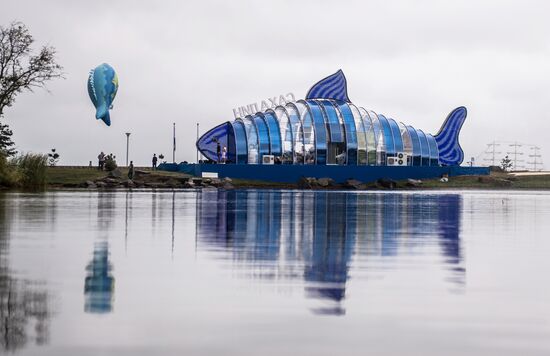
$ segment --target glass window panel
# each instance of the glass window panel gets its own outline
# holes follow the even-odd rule
[[[236,155],[235,162],[238,164],[244,164],[248,163],[247,160],[247,145],[246,134],[244,124],[240,121],[235,121],[232,123],[235,139],[235,145]]]
[[[386,117],[381,114],[377,114],[380,124],[381,133],[384,138],[386,152],[385,156],[380,162],[381,165],[386,165],[386,157],[394,157],[396,152],[394,142],[392,131],[388,121]]]
[[[298,109],[294,103],[288,103],[285,107],[287,111],[292,128],[292,132],[294,140],[294,164],[304,164],[305,159],[304,136],[303,127],[302,123]]]
[[[313,120],[311,114],[303,100],[295,103],[299,113],[301,119],[304,139],[304,164],[315,164],[315,132]]]
[[[424,166],[429,166],[430,160],[430,153],[428,141],[426,136],[422,130],[417,130],[417,133],[420,141],[421,147],[421,165]]]
[[[400,130],[396,122],[392,118],[388,118],[388,122],[390,126],[394,140],[395,149],[396,153],[399,152],[404,152],[404,147]]]
[[[411,137],[406,127],[403,123],[398,123],[399,129],[401,134],[401,138],[403,143],[403,148],[404,152],[408,155],[408,165],[412,165],[413,157],[413,146]]]
[[[281,160],[283,164],[293,164],[293,148],[294,144],[292,128],[288,114],[286,110],[283,106],[279,106],[275,108],[275,113],[279,126],[280,134],[282,141],[282,155]]]
[[[281,153],[281,137],[277,120],[275,114],[272,110],[269,110],[264,113],[264,119],[268,127],[270,142],[270,154],[274,155],[278,159],[280,159]]]
[[[256,126],[254,120],[251,116],[246,116],[242,121],[244,125],[247,139],[248,149],[247,147],[248,153],[248,164],[259,164],[259,151],[258,134]]]
[[[327,164],[338,164],[343,165],[345,164],[346,150],[346,146],[344,136],[344,128],[343,123],[339,118],[337,111],[330,100],[315,100],[323,110],[325,118],[325,125],[329,134],[327,136]]]
[[[412,127],[407,125],[407,129],[411,138],[411,140],[413,148],[413,158],[412,165],[415,166],[420,166],[421,164],[421,158],[422,154],[421,149],[421,143],[416,130]]]
[[[364,108],[360,107],[359,110],[361,114],[362,119],[365,130],[366,143],[367,157],[367,165],[376,165],[376,138],[373,124],[370,117],[368,113]]]
[[[258,134],[259,152],[259,163],[261,163],[264,155],[270,155],[270,140],[268,128],[266,123],[263,118],[263,114],[260,113],[253,116],[253,118],[256,125],[257,130]]]
[[[348,105],[352,113],[354,120],[357,133],[357,164],[362,165],[367,165],[367,143],[366,132],[364,124],[359,109],[354,105],[350,103]]]
[[[340,101],[332,100],[332,102],[337,109],[337,114],[339,115],[339,119],[343,122],[345,130],[346,146],[346,164],[351,165],[357,165],[357,135],[354,118],[350,108],[346,102]]]
[[[368,114],[371,119],[376,142],[376,165],[385,165],[386,159],[386,144],[385,139],[384,130],[382,130],[380,121],[378,115],[374,111],[368,110]]]
[[[322,106],[326,116],[326,122],[329,128],[328,130],[329,134],[329,141],[335,143],[344,143],[344,129],[339,121],[338,116],[335,109],[330,101],[326,100],[315,100]]]
[[[327,132],[325,124],[325,119],[322,110],[320,106],[316,101],[312,100],[304,101],[310,112],[313,119],[314,128],[315,134],[315,143],[316,157],[315,164],[324,165],[326,164],[327,136]]]
[[[426,134],[429,146],[430,152],[430,166],[439,166],[439,154],[437,144],[434,137],[430,134]]]

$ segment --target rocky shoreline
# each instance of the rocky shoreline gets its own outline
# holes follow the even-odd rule
[[[496,190],[501,189],[550,190],[550,175],[524,176],[518,176],[502,172],[493,172],[488,176],[464,176],[422,180],[411,179],[399,181],[388,179],[380,179],[375,182],[363,182],[359,179],[349,179],[342,183],[336,183],[332,178],[321,178],[303,177],[294,183],[283,183],[225,178],[206,178],[194,177],[183,173],[152,170],[144,167],[136,169],[134,179],[127,179],[127,168],[119,168],[110,172],[101,171],[87,167],[49,167],[46,189],[82,189],[93,190],[136,189],[233,189],[289,189],[312,190],[367,190],[371,191],[398,190],[467,190],[471,189]]]

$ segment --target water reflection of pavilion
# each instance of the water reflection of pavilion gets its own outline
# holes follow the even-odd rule
[[[462,261],[459,234],[461,199],[460,195],[390,194],[361,194],[330,192],[229,191],[204,191],[198,195],[197,208],[197,240],[200,248],[219,249],[229,252],[234,260],[243,261],[252,266],[251,273],[262,278],[302,278],[307,282],[306,291],[308,296],[336,302],[336,307],[316,311],[322,313],[339,314],[344,312],[338,303],[344,299],[351,261],[354,255],[396,256],[409,253],[408,249],[413,245],[437,242],[445,263],[453,275],[452,281],[462,284],[464,271],[461,265]]]

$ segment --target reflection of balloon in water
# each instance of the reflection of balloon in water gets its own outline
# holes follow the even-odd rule
[[[90,73],[87,85],[89,96],[96,109],[96,119],[102,119],[108,127],[111,124],[109,111],[112,107],[112,103],[116,95],[118,88],[118,78],[114,70],[110,65],[104,63],[91,70]]]

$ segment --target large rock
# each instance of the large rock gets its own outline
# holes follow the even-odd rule
[[[387,178],[382,178],[377,180],[377,185],[384,188],[389,189],[395,189],[397,186],[397,182],[391,179]]]
[[[360,189],[364,188],[364,186],[362,182],[355,179],[348,179],[344,184],[345,187],[351,189]]]
[[[227,177],[225,177],[221,180],[224,182],[231,183],[233,182],[231,178]]]
[[[135,185],[134,181],[133,181],[129,179],[123,182],[124,187],[131,188],[135,187]]]
[[[192,179],[188,179],[187,181],[183,183],[183,187],[186,188],[195,188],[195,184]]]
[[[407,186],[410,187],[420,187],[422,184],[422,180],[410,179],[411,178],[407,179]]]
[[[144,186],[144,182],[139,180],[133,180],[134,186],[137,187],[142,187]]]
[[[113,178],[121,179],[122,177],[122,171],[118,168],[114,169],[116,170],[111,171],[108,173],[108,177]]]
[[[325,178],[321,178],[317,179],[317,182],[320,187],[326,187],[333,186],[335,182],[334,181],[332,178],[328,178],[324,177]]]
[[[222,186],[221,187],[222,189],[229,190],[234,189],[234,186],[229,182],[224,182]]]
[[[302,189],[311,189],[319,185],[316,178],[310,177],[301,177],[297,183],[299,188]]]
[[[95,182],[96,187],[99,188],[104,188],[108,185],[104,182],[102,181],[99,181]]]
[[[88,188],[92,189],[97,188],[97,185],[93,182],[88,180],[88,181],[85,182],[85,187]]]

